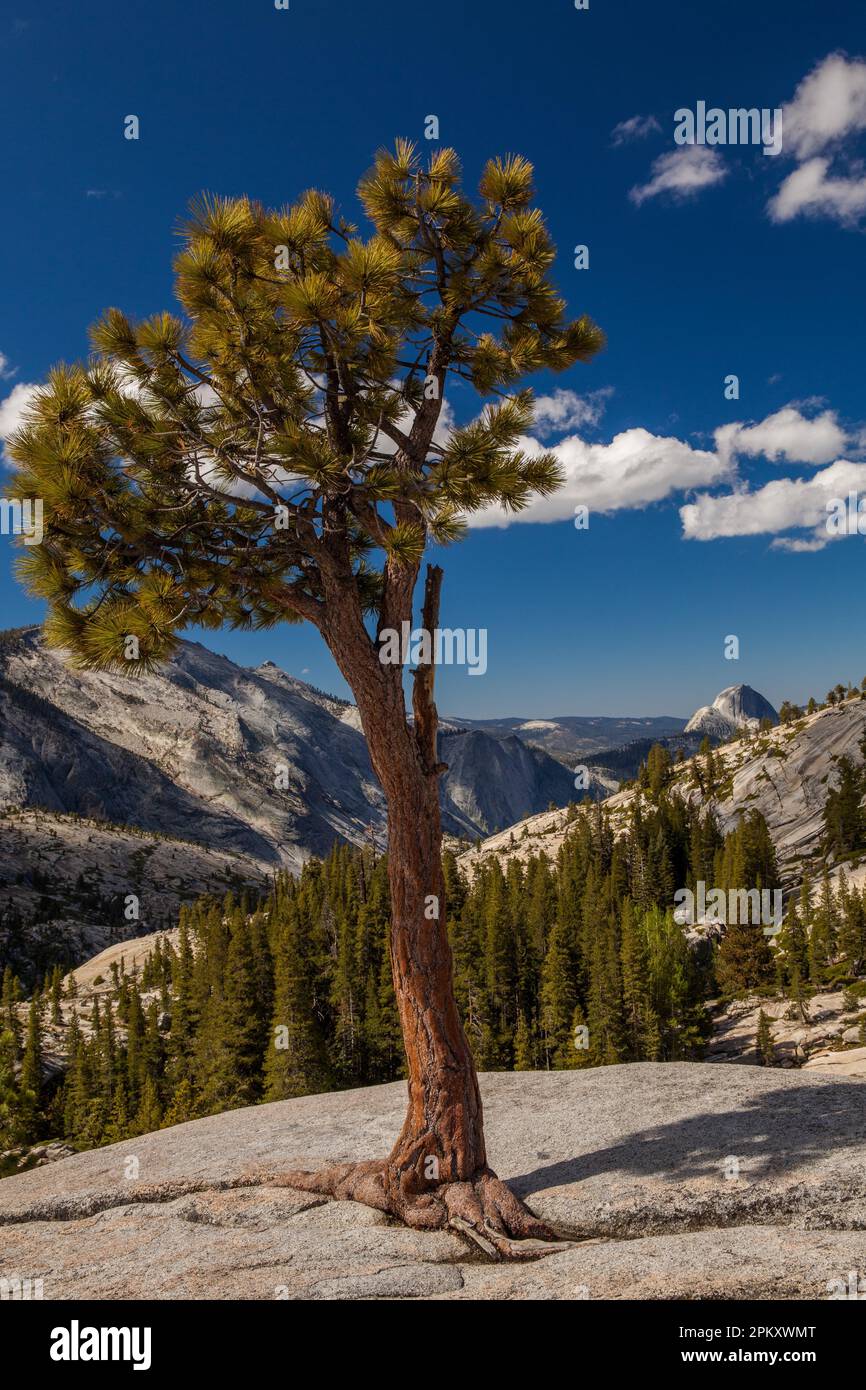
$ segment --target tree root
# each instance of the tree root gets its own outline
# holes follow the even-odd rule
[[[481,1170],[470,1180],[439,1183],[426,1192],[407,1192],[390,1160],[329,1165],[315,1172],[297,1171],[279,1174],[272,1182],[277,1185],[361,1203],[388,1214],[414,1229],[433,1230],[454,1229],[492,1260],[531,1259],[572,1248],[572,1243],[559,1240],[490,1169]]]

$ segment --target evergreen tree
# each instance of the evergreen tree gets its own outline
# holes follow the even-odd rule
[[[42,1034],[40,1000],[35,992],[29,1005],[26,1039],[21,1065],[19,1084],[19,1106],[22,1128],[28,1140],[32,1142],[40,1136],[40,1113],[43,1096]]]
[[[720,988],[726,997],[735,997],[768,987],[774,979],[773,956],[762,926],[748,921],[727,924],[719,949],[716,965],[716,972]]]
[[[784,926],[779,938],[779,955],[784,964],[785,977],[789,983],[796,976],[801,983],[809,978],[809,956],[807,931],[801,919],[796,903],[792,901],[789,906]]]
[[[32,1120],[27,1106],[23,1107],[16,1073],[17,1049],[15,1038],[9,1028],[0,1030],[0,1148],[14,1148],[28,1141]]]
[[[843,755],[837,759],[838,784],[829,790],[824,808],[824,839],[827,852],[840,856],[850,855],[866,846],[866,816],[861,805],[866,789],[866,775],[863,768],[855,765],[850,757]]]
[[[838,949],[850,976],[856,977],[866,973],[866,884],[862,897],[856,888],[848,889],[847,881],[843,873],[840,877],[840,889],[839,893],[841,913],[841,920],[838,933]]]
[[[536,1049],[536,1040],[524,1014],[522,1012],[518,1018],[514,1041],[514,1071],[527,1071],[534,1070],[537,1064]]]
[[[809,935],[809,978],[814,985],[823,986],[829,983],[832,975],[832,966],[835,959],[838,924],[838,916],[828,872],[825,868],[822,880],[820,895],[816,906],[811,909],[811,927]]]
[[[141,1098],[135,1122],[135,1132],[141,1134],[153,1132],[161,1127],[162,1119],[162,1113],[156,1083],[151,1076],[147,1076],[142,1089]]]
[[[388,805],[394,967],[412,1094],[427,1105],[412,1110],[382,1179],[391,1209],[405,1211],[411,1166],[420,1193],[428,1153],[446,1156],[440,1181],[493,1185],[484,1147],[477,1077],[453,994],[442,869],[434,657],[422,657],[414,674],[413,720],[406,713],[403,663],[390,641],[409,622],[426,547],[460,539],[468,514],[493,504],[519,510],[563,481],[555,456],[520,448],[533,423],[532,397],[520,384],[536,372],[565,370],[596,355],[604,336],[586,315],[570,323],[550,273],[555,252],[534,197],[532,167],[518,155],[487,162],[475,197],[465,194],[456,152],[437,146],[425,165],[413,145],[401,140],[360,180],[359,197],[373,234],[363,240],[326,195],[313,190],[279,212],[248,200],[203,196],[194,203],[174,270],[182,316],[162,312],[137,325],[113,308],[93,327],[90,363],[55,368],[10,443],[14,497],[45,499],[45,543],[22,550],[21,576],[51,606],[45,636],[85,667],[144,671],[171,652],[179,631],[193,625],[263,627],[306,619],[318,629],[355,694],[372,762]],[[456,379],[489,401],[481,415],[437,442],[445,392]],[[442,570],[431,564],[426,573],[421,622],[426,633],[437,629]],[[252,1094],[244,1034],[237,1051],[232,1094]],[[237,948],[226,997],[247,987]],[[431,895],[443,908],[432,924],[423,914]]]
[[[763,1066],[771,1066],[775,1064],[775,1053],[770,1021],[763,1009],[761,1009],[759,1015],[756,1045],[759,1057]]]
[[[660,1041],[658,1022],[652,1004],[649,959],[645,934],[636,921],[633,904],[628,898],[622,904],[621,953],[624,1039],[630,1061],[657,1060]]]
[[[313,1003],[315,997],[312,966],[293,904],[285,903],[274,939],[274,955],[276,975],[273,1014],[265,1061],[265,1099],[274,1100],[316,1093],[331,1088],[331,1077],[326,1046]]]
[[[574,1064],[573,1018],[577,1001],[577,992],[571,954],[567,941],[568,932],[558,921],[551,932],[547,953],[542,970],[541,985],[541,1021],[545,1067],[569,1066]]]

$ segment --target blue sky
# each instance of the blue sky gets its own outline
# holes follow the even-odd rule
[[[139,317],[170,306],[175,223],[200,188],[282,204],[310,185],[328,188],[354,216],[354,185],[377,148],[400,134],[424,142],[425,116],[439,116],[441,143],[456,147],[473,182],[487,156],[517,150],[535,162],[538,198],[560,252],[555,274],[573,312],[590,312],[608,332],[609,348],[591,365],[534,384],[547,403],[537,438],[561,451],[571,477],[554,519],[478,529],[446,554],[443,623],[488,628],[488,674],[479,678],[449,667],[440,674],[439,709],[468,716],[690,713],[725,685],[746,680],[778,704],[866,674],[863,610],[863,536],[829,540],[819,522],[828,495],[857,486],[866,456],[863,331],[866,305],[866,11],[859,0],[733,0],[722,7],[667,0],[593,0],[583,13],[569,0],[485,0],[408,6],[395,0],[291,0],[288,12],[260,0],[153,0],[146,6],[7,6],[0,27],[2,258],[0,425],[11,423],[26,386],[41,380],[51,363],[85,353],[87,325],[109,304]],[[783,108],[785,138],[778,158],[750,145],[677,147],[673,113],[703,100],[711,107]],[[288,627],[267,634],[207,633],[207,644],[248,665],[269,658],[321,686],[346,692],[316,631]],[[12,580],[10,539],[0,536],[0,625],[38,621],[41,611]],[[478,403],[458,389],[448,401],[458,422],[470,418]],[[580,500],[590,507],[589,530],[576,531],[570,515]],[[123,139],[123,118],[139,115],[140,140]],[[723,659],[726,635],[740,637],[740,661]],[[589,246],[589,270],[574,269],[575,245]],[[739,400],[724,399],[724,377],[739,376]]]

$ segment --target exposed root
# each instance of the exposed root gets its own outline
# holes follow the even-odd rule
[[[570,1242],[560,1241],[493,1172],[486,1168],[470,1180],[438,1183],[425,1192],[409,1192],[389,1160],[329,1165],[315,1172],[296,1171],[281,1174],[274,1181],[279,1185],[361,1203],[391,1215],[412,1228],[428,1230],[454,1229],[491,1259],[531,1259],[571,1248]]]

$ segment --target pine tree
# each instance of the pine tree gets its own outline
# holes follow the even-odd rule
[[[800,982],[809,979],[809,963],[808,936],[795,902],[792,900],[789,906],[785,924],[779,938],[779,949],[780,957],[784,962],[785,975],[788,981],[792,981],[795,975]]]
[[[866,909],[857,887],[850,887],[846,874],[840,871],[837,892],[839,919],[837,939],[837,950],[850,976],[855,977],[863,974],[866,969]]]
[[[28,1140],[32,1141],[39,1137],[43,1091],[42,1036],[40,1000],[35,992],[29,1006],[26,1040],[22,1058],[19,1085],[19,1103],[22,1119],[22,1126]]]
[[[836,951],[838,916],[827,869],[825,867],[818,904],[811,910],[811,928],[809,936],[809,971],[811,983],[822,987],[830,982]]]
[[[156,1083],[152,1077],[147,1076],[142,1089],[141,1099],[135,1121],[135,1132],[139,1134],[149,1133],[159,1129],[162,1122],[162,1113]]]
[[[162,1127],[168,1127],[186,1122],[197,1117],[198,1112],[196,1097],[190,1079],[184,1075],[179,1082],[174,1091],[169,1105],[162,1120]]]
[[[589,1030],[590,1054],[594,1065],[608,1065],[623,1061],[625,1054],[625,1032],[622,1004],[622,991],[616,934],[612,924],[608,919],[600,930],[596,932],[591,959],[591,971],[587,1010],[587,1023]]]
[[[762,1008],[759,1013],[756,1047],[762,1065],[771,1066],[775,1064],[775,1053],[770,1021]]]
[[[514,1040],[514,1071],[529,1071],[536,1069],[536,1045],[532,1030],[529,1025],[524,1014],[519,1014]]]
[[[184,1080],[191,1082],[193,1062],[193,1042],[198,1020],[193,994],[194,965],[187,911],[182,907],[179,924],[179,944],[172,977],[171,1026],[169,1045],[169,1077],[173,1085],[179,1087]]]
[[[11,1030],[0,1028],[0,1148],[14,1148],[28,1141],[32,1120],[28,1105],[23,1107],[16,1073],[17,1045]]]
[[[21,999],[21,983],[8,964],[4,968],[0,1001],[0,1012],[2,1012],[2,1027],[12,1035],[16,1050],[16,1056],[21,1046],[21,1031],[18,1016],[18,1005]]]
[[[49,985],[50,1013],[52,1025],[61,1026],[62,1022],[61,1000],[62,996],[62,973],[59,966],[55,966],[51,973]]]
[[[659,1042],[658,1021],[653,1010],[650,989],[650,971],[645,936],[636,923],[633,904],[628,898],[622,904],[621,933],[621,955],[624,1039],[628,1052],[628,1059],[633,1061],[657,1060]]]
[[[325,1041],[314,1008],[313,972],[295,910],[292,906],[282,910],[282,918],[275,936],[274,953],[276,974],[273,1013],[265,1058],[265,1097],[269,1100],[278,1100],[327,1090],[331,1083],[330,1069]]]
[[[866,776],[863,769],[855,765],[850,757],[843,755],[837,759],[838,784],[829,790],[824,808],[824,834],[826,850],[838,856],[850,855],[866,845],[866,819],[861,804],[866,788]]]
[[[679,924],[675,922],[673,911],[655,906],[643,914],[641,929],[644,940],[651,994],[652,1017],[650,1023],[650,1037],[660,1060],[682,1060],[701,1055],[708,1027],[707,1018],[703,1003],[704,984],[693,953]]]
[[[772,951],[760,923],[738,922],[727,924],[719,949],[716,966],[716,972],[720,988],[726,997],[737,997],[766,987],[773,981],[774,971]]]
[[[573,1017],[578,1000],[571,955],[567,942],[567,931],[561,923],[557,922],[551,933],[541,979],[541,1024],[546,1068],[573,1064]]]
[[[563,478],[554,456],[520,448],[532,425],[532,397],[519,385],[535,372],[563,370],[592,357],[604,343],[600,330],[585,316],[570,323],[550,275],[555,251],[533,197],[531,165],[517,155],[487,163],[475,198],[464,194],[457,154],[438,147],[425,165],[412,145],[402,140],[362,178],[358,194],[374,233],[364,241],[322,192],[309,192],[290,208],[272,211],[250,200],[202,197],[194,203],[174,269],[183,317],[162,312],[137,325],[116,309],[109,310],[92,331],[93,360],[55,369],[7,447],[16,466],[12,495],[45,500],[44,544],[21,551],[21,577],[51,606],[45,635],[84,666],[132,672],[165,658],[184,626],[256,626],[308,620],[319,630],[355,694],[371,758],[388,803],[394,969],[413,1095],[429,1100],[413,1108],[384,1176],[392,1208],[405,1210],[408,1164],[422,1191],[427,1154],[447,1155],[440,1180],[493,1184],[481,1131],[478,1081],[453,995],[442,872],[433,652],[422,653],[414,679],[414,720],[406,716],[402,658],[392,647],[412,611],[426,545],[459,540],[466,514],[497,503],[515,511],[557,487]],[[446,390],[455,379],[495,402],[439,445],[437,433]],[[421,626],[430,635],[437,629],[442,570],[427,567]],[[444,905],[435,925],[423,918],[430,895]]]
[[[117,1142],[127,1137],[130,1132],[130,1123],[127,1090],[125,1079],[122,1073],[118,1077],[115,1085],[110,1112],[105,1133],[106,1142]]]
[[[219,1010],[212,1014],[213,1037],[209,1068],[202,1089],[203,1104],[209,1109],[223,1109],[253,1104],[261,1095],[261,1059],[266,1043],[255,996],[255,975],[248,924],[239,909],[232,913],[230,938],[226,955]]]

